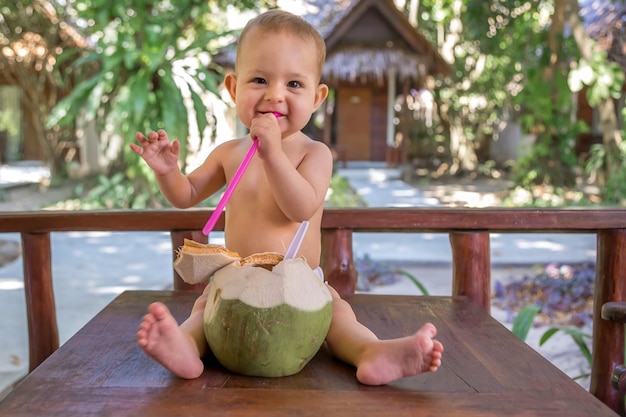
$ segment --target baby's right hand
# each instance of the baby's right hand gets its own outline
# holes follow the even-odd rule
[[[130,144],[131,149],[136,153],[141,156],[157,175],[165,175],[178,168],[178,157],[181,144],[177,141],[170,142],[166,132],[162,129],[157,132],[150,132],[145,137],[141,132],[137,132],[136,137],[141,146],[133,143]]]

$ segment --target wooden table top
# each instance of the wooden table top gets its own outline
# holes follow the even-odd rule
[[[297,375],[279,378],[257,378],[237,375],[225,370],[213,359],[208,359],[205,374],[194,380],[179,380],[147,357],[135,343],[135,332],[148,304],[157,300],[165,302],[179,320],[185,319],[196,296],[193,292],[171,291],[129,291],[120,295],[72,338],[21,382],[0,405],[0,416],[185,416],[360,416],[504,416],[508,415],[541,416],[617,416],[614,412],[582,388],[468,299],[463,297],[435,297],[356,295],[349,300],[361,321],[384,339],[412,334],[427,320],[436,325],[445,348],[442,366],[438,372],[411,377],[383,386],[365,386],[357,382],[353,368],[333,358],[322,348],[315,358]]]

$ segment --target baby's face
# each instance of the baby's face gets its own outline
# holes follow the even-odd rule
[[[304,40],[297,36],[282,32],[265,32],[255,28],[248,35],[238,52],[236,89],[234,97],[239,118],[248,128],[253,119],[265,113],[275,113],[284,139],[303,128],[309,120],[313,112],[325,99],[327,92],[326,86],[319,84],[318,53],[312,40]]]

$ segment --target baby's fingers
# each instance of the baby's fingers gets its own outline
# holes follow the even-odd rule
[[[154,132],[149,132],[147,136],[140,132],[136,132],[136,138],[139,143],[139,145],[131,142],[130,147],[137,155],[143,156],[145,152],[150,146],[153,143],[157,142],[157,134]]]
[[[141,132],[137,132],[136,135],[136,137],[140,144],[145,145],[149,144],[149,142],[147,138]]]
[[[130,146],[131,150],[140,156],[144,155],[143,154],[144,149],[143,147],[133,143],[130,143]]]
[[[171,146],[170,149],[171,153],[177,157],[180,149],[180,143],[178,140],[174,140],[176,141],[173,141]]]

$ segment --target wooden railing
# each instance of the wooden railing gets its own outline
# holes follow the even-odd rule
[[[357,232],[425,232],[448,233],[452,250],[453,282],[451,295],[468,296],[488,312],[490,308],[490,233],[594,233],[597,237],[597,252],[593,331],[591,393],[620,413],[624,413],[624,396],[610,383],[615,366],[624,363],[624,327],[622,323],[601,319],[601,309],[606,302],[626,302],[626,209],[483,209],[411,208],[407,209],[326,209],[322,223],[322,266],[328,280],[345,298],[354,292],[357,277],[352,252],[352,233]],[[59,347],[52,279],[50,233],[72,231],[170,231],[173,248],[181,246],[185,237],[205,242],[206,238],[200,231],[211,210],[184,210],[68,212],[18,212],[0,213],[0,232],[21,232],[24,262],[24,275],[30,342],[30,370],[34,368]],[[173,272],[175,289],[190,289],[187,285]],[[223,230],[223,219],[214,230]]]

